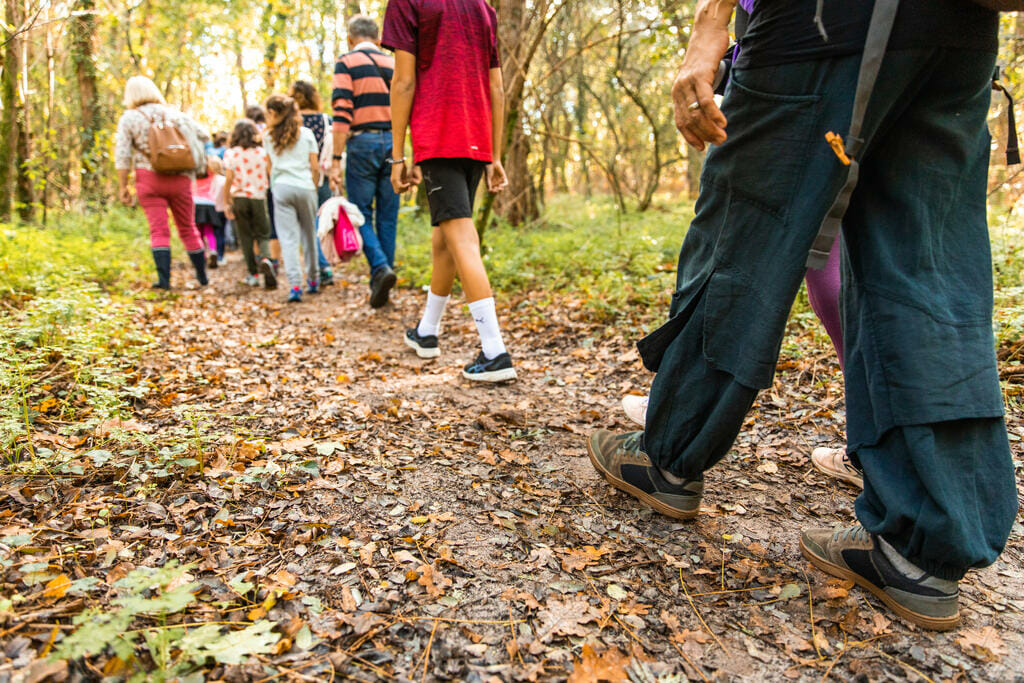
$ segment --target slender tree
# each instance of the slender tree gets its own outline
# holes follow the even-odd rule
[[[22,132],[21,126],[23,107],[18,86],[23,17],[19,0],[5,0],[5,18],[3,56],[3,72],[0,81],[0,100],[2,100],[3,110],[0,120],[0,220],[11,220],[15,199],[15,188],[19,164],[18,154]]]
[[[102,158],[96,147],[102,127],[94,49],[94,41],[96,33],[96,0],[76,0],[74,7],[74,12],[69,24],[70,59],[78,86],[78,96],[81,119],[79,133],[83,195],[86,200],[98,200],[101,186],[100,178]]]

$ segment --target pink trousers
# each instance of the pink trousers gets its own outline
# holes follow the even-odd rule
[[[218,251],[218,244],[213,226],[204,223],[197,226],[200,231],[204,242],[208,251],[215,253]]]
[[[185,175],[166,175],[139,168],[136,172],[136,189],[139,201],[146,215],[149,224],[152,249],[165,248],[170,247],[170,229],[167,211],[171,211],[179,236],[187,251],[192,252],[202,249],[202,241],[195,221],[191,179]]]

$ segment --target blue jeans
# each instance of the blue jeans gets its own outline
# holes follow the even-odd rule
[[[322,184],[317,190],[317,204],[318,208],[324,204],[327,200],[331,198],[331,191],[329,181],[325,176]],[[318,260],[318,268],[321,273],[331,270],[330,265],[323,253],[319,239],[316,239],[316,245]]]
[[[350,138],[347,147],[346,188],[348,199],[358,207],[366,220],[360,230],[364,244],[364,253],[373,273],[386,266],[394,268],[397,221],[400,199],[393,189],[390,179],[391,168],[387,161],[392,151],[392,140],[390,131],[372,131]]]

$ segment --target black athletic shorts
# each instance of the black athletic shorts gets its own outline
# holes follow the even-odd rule
[[[426,160],[420,163],[433,226],[437,226],[446,221],[461,218],[472,218],[477,190],[487,165],[485,162],[464,158],[435,158]]]

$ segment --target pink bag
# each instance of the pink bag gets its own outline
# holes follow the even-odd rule
[[[338,213],[338,218],[334,232],[334,246],[339,258],[342,262],[346,262],[350,260],[362,250],[362,243],[361,236],[350,220],[347,212],[342,208]]]

